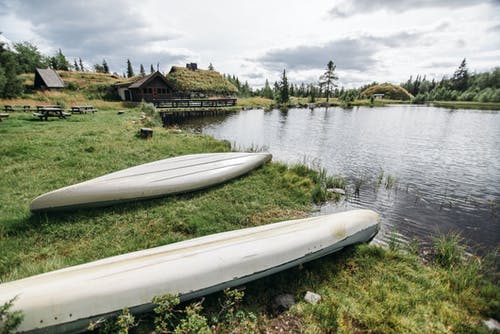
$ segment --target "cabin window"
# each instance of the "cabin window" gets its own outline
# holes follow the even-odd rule
[[[152,94],[152,88],[148,88],[148,93],[151,94]]]
[[[146,94],[147,93],[147,89],[145,87],[143,90],[143,94]]]

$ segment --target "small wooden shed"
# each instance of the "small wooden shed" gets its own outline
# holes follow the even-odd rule
[[[64,82],[55,70],[49,68],[47,69],[42,69],[36,68],[35,72],[34,87],[36,89],[48,90],[57,89],[63,89],[65,86]]]

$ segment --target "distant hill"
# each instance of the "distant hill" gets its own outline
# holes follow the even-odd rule
[[[397,86],[387,83],[383,83],[385,84],[380,84],[374,85],[368,88],[361,92],[361,96],[368,98],[374,94],[384,94],[384,99],[401,100],[410,100],[414,97],[407,90],[399,86]]]

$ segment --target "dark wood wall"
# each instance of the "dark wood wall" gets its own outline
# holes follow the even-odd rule
[[[149,102],[160,99],[166,99],[171,97],[173,93],[172,89],[162,80],[159,78],[155,78],[155,79],[142,86],[139,88],[132,88],[130,89],[133,101],[137,101],[139,102],[143,100]]]

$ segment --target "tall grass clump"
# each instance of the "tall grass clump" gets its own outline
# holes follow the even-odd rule
[[[394,176],[389,175],[388,174],[386,178],[385,187],[386,189],[390,189],[395,185],[396,179]]]
[[[24,317],[22,311],[10,311],[16,298],[14,298],[0,306],[0,334],[7,334],[15,332],[15,330],[21,323]]]
[[[144,125],[150,127],[155,127],[162,126],[162,121],[160,115],[157,111],[155,106],[151,103],[147,103],[143,101],[142,101],[139,106],[139,110],[145,117],[143,120]]]
[[[304,164],[296,164],[290,168],[290,171],[294,171],[297,175],[311,180],[312,187],[311,192],[311,197],[313,202],[317,204],[323,203],[334,198],[339,195],[327,190],[335,188],[345,189],[346,185],[345,179],[339,177],[335,177],[328,175],[326,169],[322,168],[315,170],[311,168]]]
[[[464,241],[459,234],[452,234],[448,235],[443,235],[435,239],[433,243],[433,249],[434,253],[433,256],[436,263],[446,269],[451,269],[457,266],[462,263],[465,248],[460,244]]]

